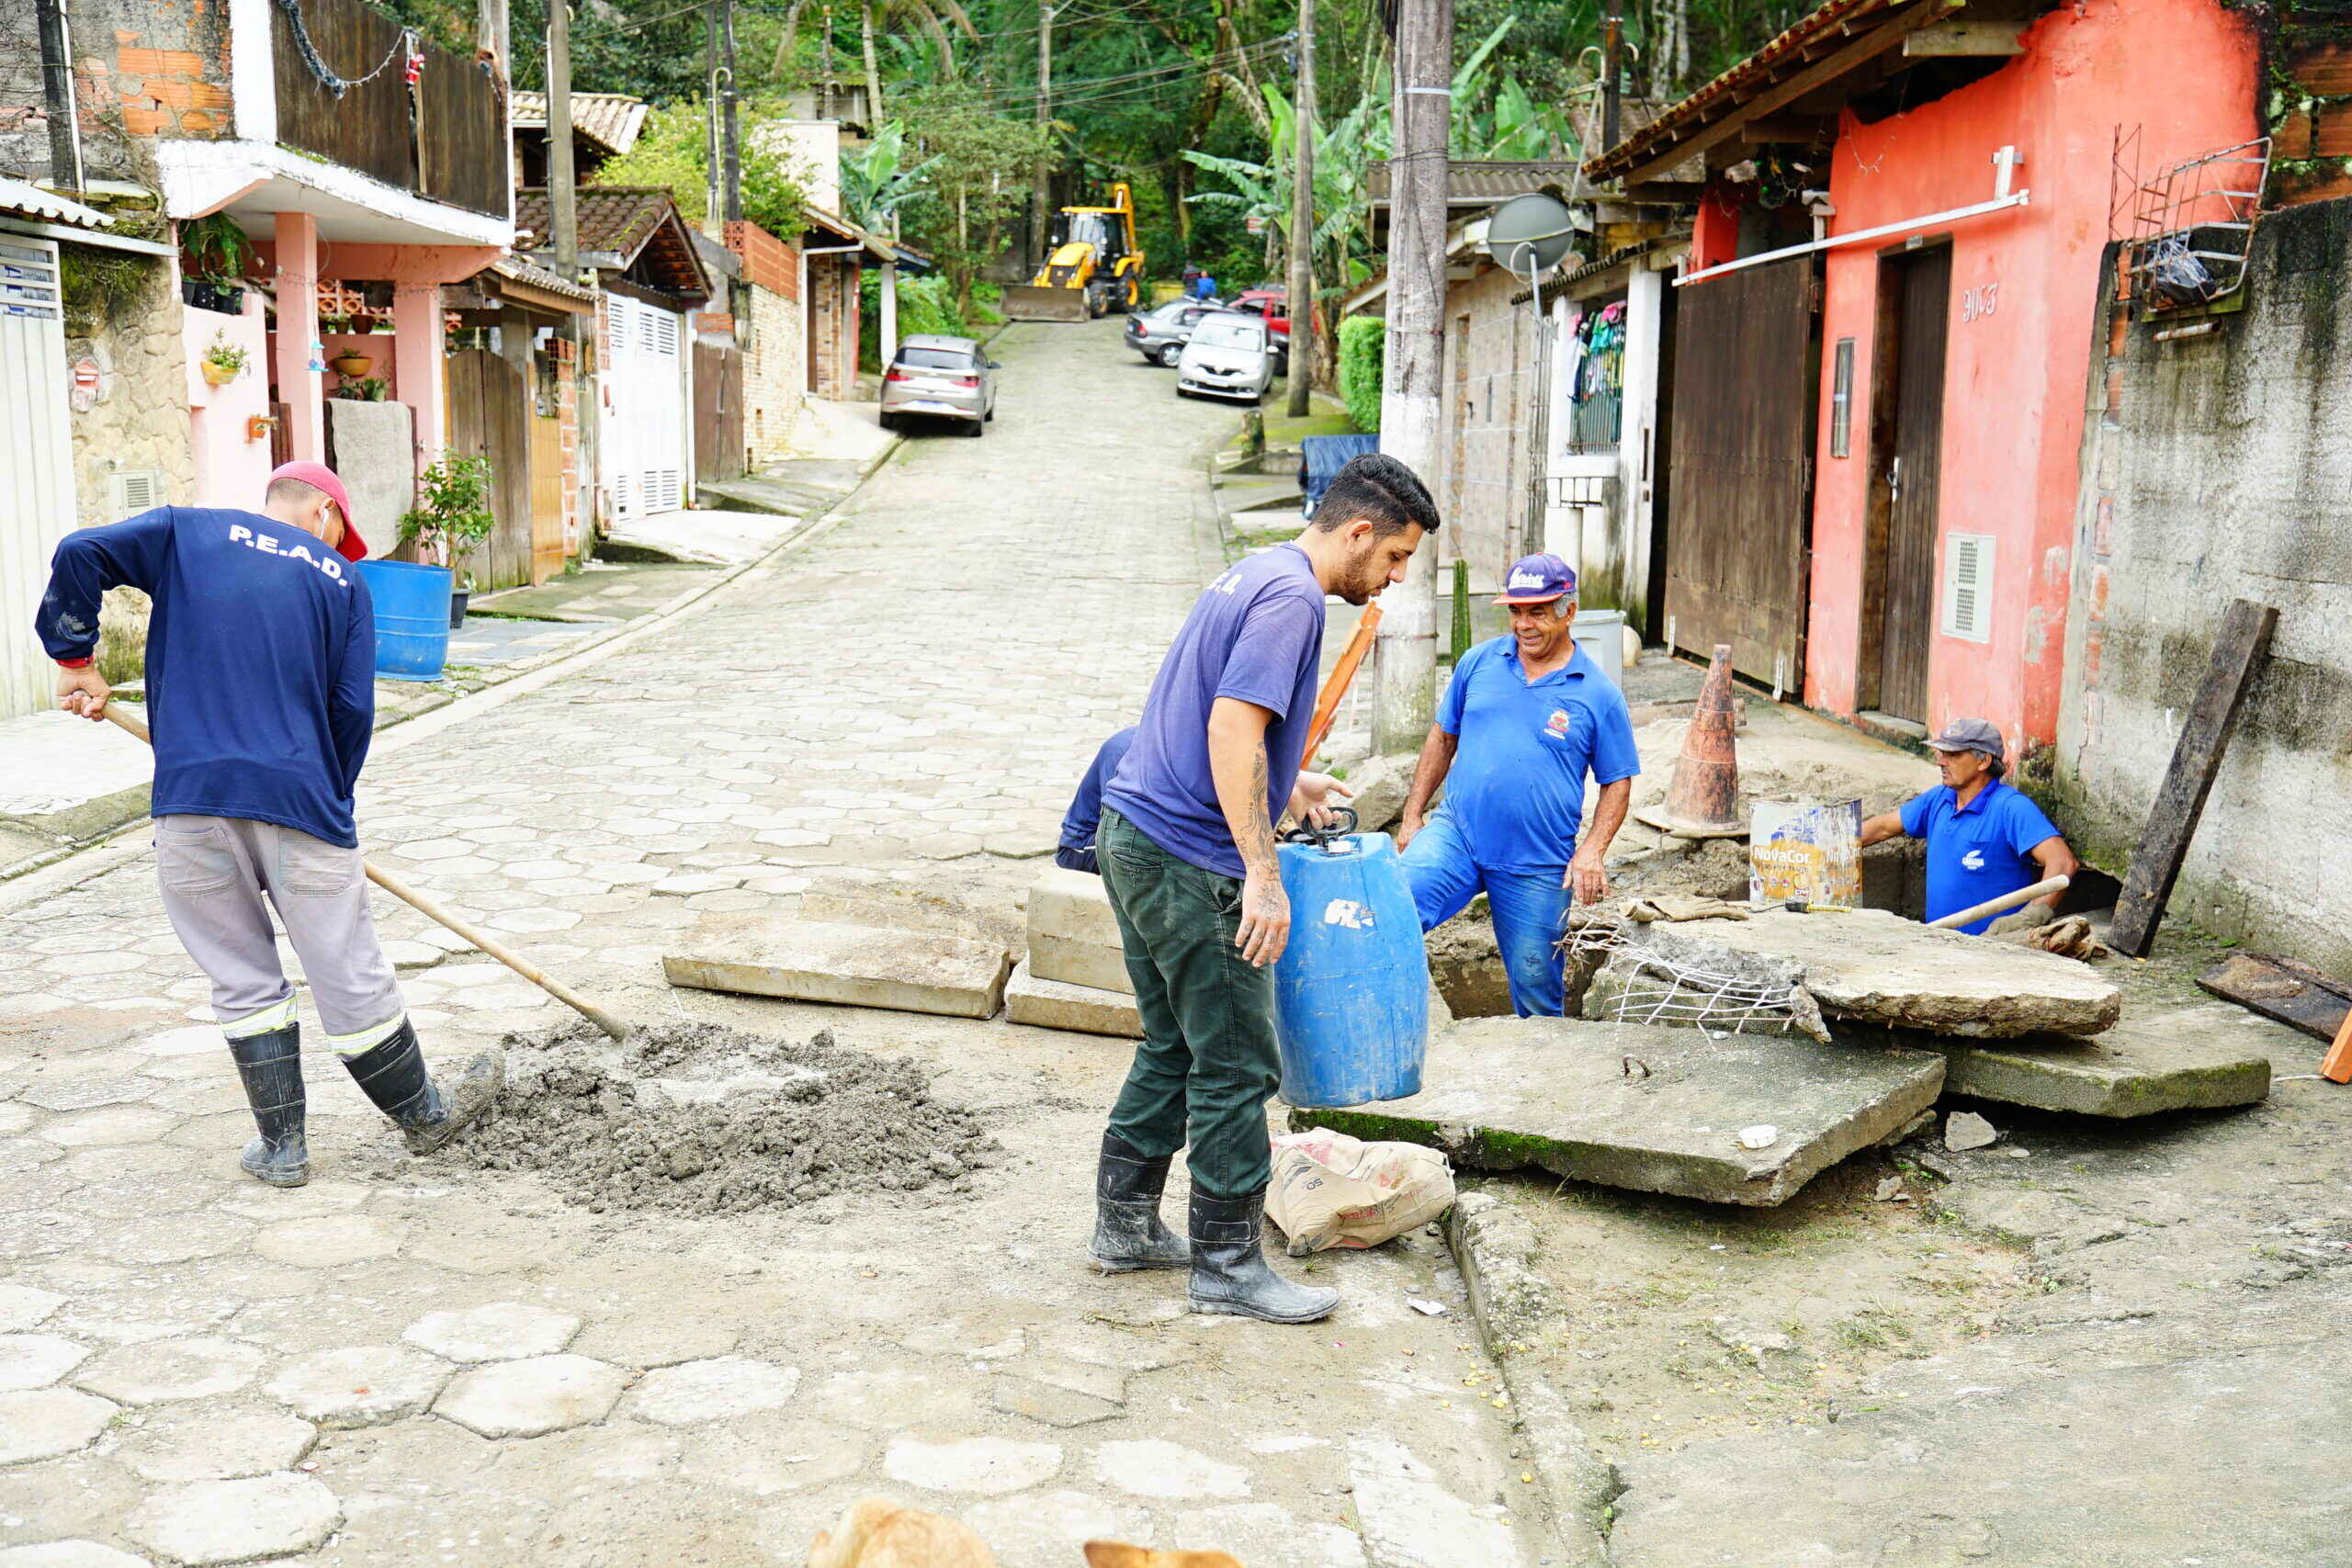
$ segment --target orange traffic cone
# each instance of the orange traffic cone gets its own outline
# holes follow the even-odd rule
[[[1647,807],[1636,814],[1643,822],[1686,838],[1745,837],[1749,828],[1738,814],[1738,769],[1736,748],[1730,645],[1714,645],[1711,662],[1677,761],[1668,798],[1662,807]]]

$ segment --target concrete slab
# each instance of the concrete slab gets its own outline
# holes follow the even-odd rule
[[[1831,1017],[1971,1038],[2006,1038],[2045,1032],[2086,1036],[2111,1028],[2120,1014],[2120,991],[2086,964],[2026,948],[1916,925],[1886,911],[1866,909],[1835,914],[1796,914],[1776,908],[1748,919],[1694,922],[1679,934],[1751,953],[1792,960],[1804,965],[1807,987]]]
[[[597,546],[598,558],[609,560],[662,560],[726,566],[759,559],[797,531],[808,507],[785,504],[783,496],[760,495],[761,504],[735,509],[679,510],[652,514],[623,524]]]
[[[53,840],[77,841],[94,836],[147,810],[153,760],[146,745],[110,724],[94,724],[74,715],[51,710],[0,721],[0,822]],[[144,709],[130,705],[125,711],[143,716]]]
[[[1327,1126],[1366,1139],[1396,1139],[1437,1146],[1463,1164],[1498,1170],[1537,1167],[1571,1179],[1753,1207],[1782,1203],[1822,1169],[1894,1133],[1934,1102],[1943,1080],[1943,1062],[1931,1053],[1822,1044],[1804,1038],[1712,1037],[1697,1031],[1550,1019],[1476,1019],[1458,1022],[1432,1044],[1420,1096],[1369,1107],[1292,1112],[1293,1127]],[[1776,1139],[1761,1150],[1742,1147],[1738,1133],[1760,1122],[1777,1129]]]
[[[680,937],[677,950],[664,956],[665,976],[675,986],[962,1017],[988,1018],[1001,1007],[1012,956],[1002,946],[946,935],[786,919],[758,914],[709,917]]]
[[[2260,1034],[2276,1029],[2228,1004],[2211,1002],[2124,1016],[2114,1028],[2091,1038],[2041,1033],[1984,1045],[1937,1038],[1912,1031],[1840,1030],[1840,1038],[1934,1051],[1947,1058],[1945,1092],[2044,1110],[2114,1118],[2258,1103],[2267,1097],[2272,1070]]]
[[[1053,866],[1044,871],[1029,891],[1028,909],[1029,969],[1037,978],[1132,994],[1133,985],[1125,970],[1121,935],[1101,877]]]
[[[1007,1019],[1015,1023],[1131,1039],[1141,1039],[1143,1031],[1132,994],[1035,978],[1025,961],[1015,965],[1004,991]]]

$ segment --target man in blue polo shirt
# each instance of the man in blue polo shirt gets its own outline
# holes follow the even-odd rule
[[[1944,783],[1892,811],[1864,821],[1860,841],[1865,847],[1901,835],[1926,840],[1927,919],[1932,921],[2057,875],[2074,875],[2079,861],[2036,803],[2001,780],[2006,770],[2004,740],[1996,728],[1982,718],[1956,718],[1928,744],[1937,756]],[[1996,917],[1990,916],[1958,929],[1970,933],[2006,937],[2028,934],[2055,918],[2057,893]]]
[[[144,666],[154,761],[152,808],[162,905],[185,949],[211,981],[212,1004],[258,1126],[240,1167],[269,1186],[300,1187],[310,1175],[296,990],[282,971],[271,910],[300,960],[331,1049],[417,1154],[438,1148],[487,1108],[498,1088],[495,1058],[480,1056],[453,1088],[431,1078],[393,972],[376,934],[355,826],[354,791],[369,747],[374,709],[374,624],[368,588],[350,565],[367,555],[341,479],[319,462],[293,461],[271,473],[261,510],[169,507],[68,535],[57,546],[36,626],[59,669],[59,706],[102,720],[111,690],[92,663],[102,597],[111,587],[134,586],[153,600]]]
[[[1422,483],[1397,459],[1374,453],[1355,458],[1336,478],[1313,524],[1296,541],[1251,556],[1216,579],[1198,600],[1155,678],[1132,744],[1104,792],[1096,852],[1145,1033],[1102,1141],[1091,1258],[1103,1271],[1189,1267],[1192,1310],[1295,1324],[1321,1318],[1338,1303],[1337,1292],[1285,1281],[1265,1263],[1259,1236],[1272,1160],[1264,1107],[1279,1085],[1272,967],[1285,947],[1291,917],[1275,854],[1274,824],[1286,814],[1316,819],[1343,784],[1301,770],[1315,703],[1327,594],[1363,605],[1397,580],[1438,514]],[[1163,1225],[1158,1209],[1174,1152],[1188,1148],[1190,1247]]]
[[[1608,894],[1602,858],[1626,815],[1639,761],[1623,695],[1572,639],[1577,607],[1575,573],[1558,556],[1539,553],[1514,564],[1497,604],[1510,607],[1511,632],[1472,648],[1457,664],[1422,750],[1396,837],[1425,931],[1457,915],[1481,890],[1487,895],[1515,1012],[1520,1016],[1558,1016],[1564,1011],[1563,938],[1568,897],[1591,904]],[[1588,772],[1600,787],[1590,829],[1579,839]],[[1429,804],[1443,784],[1444,802],[1433,815]]]

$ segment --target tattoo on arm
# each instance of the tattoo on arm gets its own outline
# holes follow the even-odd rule
[[[1250,755],[1250,797],[1236,842],[1246,866],[1272,873],[1276,863],[1272,828],[1268,814],[1269,764],[1265,747],[1261,739]]]

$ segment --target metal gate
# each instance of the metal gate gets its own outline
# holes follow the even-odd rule
[[[1680,291],[1675,355],[1665,610],[1674,646],[1702,654],[1717,643],[1731,645],[1736,671],[1782,690],[1802,685],[1809,570],[1811,472],[1818,354],[1815,344],[1815,262],[1808,257],[1764,265],[1695,284]]]
[[[53,699],[52,669],[34,634],[34,615],[46,586],[50,558],[58,540],[75,527],[77,506],[67,420],[66,367],[56,246],[45,241],[0,234],[0,719],[45,709]]]
[[[608,299],[606,355],[602,379],[611,397],[609,413],[600,432],[604,456],[602,465],[616,517],[628,520],[684,506],[686,428],[682,359],[685,337],[681,315],[620,295]]]
[[[489,536],[462,565],[481,591],[533,582],[530,408],[523,373],[503,356],[486,349],[467,349],[449,356],[447,367],[450,451],[455,455],[486,457],[492,468],[491,501],[498,523]]]
[[[745,470],[741,354],[736,346],[698,342],[694,344],[695,471],[699,481],[725,480],[741,477]]]

